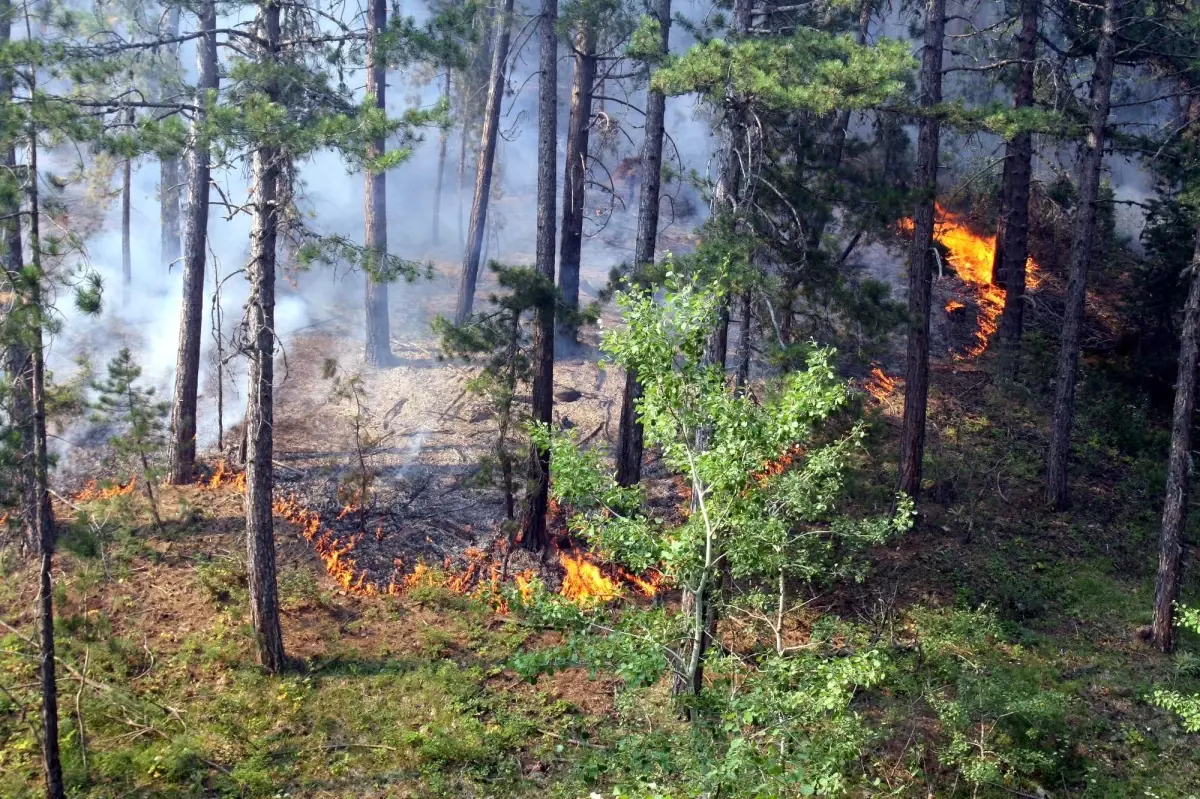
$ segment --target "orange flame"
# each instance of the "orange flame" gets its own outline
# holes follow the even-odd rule
[[[123,485],[116,483],[107,487],[102,487],[94,479],[89,481],[85,486],[73,499],[78,502],[83,502],[108,499],[131,494],[134,490],[137,478],[131,478],[127,484]]]
[[[948,260],[959,277],[973,289],[978,305],[978,324],[975,334],[975,344],[967,350],[966,356],[977,356],[987,349],[990,338],[997,328],[999,318],[1003,310],[1006,291],[992,283],[996,241],[996,236],[979,235],[970,230],[964,217],[937,204],[935,208],[938,220],[935,225],[934,238],[948,251]],[[1032,290],[1040,284],[1039,267],[1030,257],[1026,264],[1026,286]],[[898,225],[901,231],[911,234],[914,226],[913,219],[901,219]],[[947,313],[964,307],[962,303],[952,301],[946,305]]]
[[[561,591],[562,595],[579,604],[589,604],[603,602],[618,598],[622,594],[618,583],[604,575],[599,566],[593,562],[581,552],[576,551],[559,553],[560,562],[565,570]]]
[[[880,367],[876,366],[871,369],[870,378],[864,381],[863,387],[877,402],[883,402],[896,389],[897,379],[887,375]]]

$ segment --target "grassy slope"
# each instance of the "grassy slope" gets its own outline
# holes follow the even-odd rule
[[[581,796],[619,784],[694,785],[720,755],[673,717],[662,690],[615,692],[616,682],[575,669],[529,686],[504,667],[512,653],[552,639],[469,600],[429,588],[400,599],[356,597],[339,592],[296,534],[280,535],[285,638],[304,670],[280,679],[266,678],[251,664],[237,494],[166,490],[167,532],[154,536],[130,497],[104,501],[91,508],[116,533],[99,559],[94,536],[79,522],[66,535],[57,583],[60,656],[74,671],[60,674],[65,754],[73,796]],[[1075,510],[1058,516],[1040,510],[1040,462],[1045,428],[1044,369],[1033,345],[1026,386],[1001,391],[990,383],[984,362],[935,374],[928,499],[921,529],[877,556],[872,576],[863,584],[825,592],[795,620],[795,635],[812,636],[835,621],[839,640],[879,641],[891,652],[888,682],[855,700],[876,741],[851,774],[855,794],[913,796],[1075,795],[1180,797],[1200,794],[1200,753],[1171,716],[1145,701],[1154,684],[1200,691],[1196,642],[1185,639],[1183,655],[1164,659],[1139,640],[1134,631],[1149,620],[1163,443],[1135,398],[1094,377],[1082,384]],[[0,797],[37,794],[35,665],[23,636],[33,635],[33,572],[7,554],[0,583],[0,617],[18,629],[0,645]],[[891,454],[898,399],[876,416],[871,452]],[[882,457],[866,486],[889,485],[892,464]]]

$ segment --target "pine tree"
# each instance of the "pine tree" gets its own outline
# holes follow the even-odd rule
[[[557,0],[542,0],[540,21],[538,141],[536,272],[553,282],[555,262],[557,95]],[[533,349],[532,420],[547,426],[552,420],[555,334],[554,327],[555,305],[547,302],[536,310]],[[550,453],[532,444],[529,456],[529,475],[530,485],[521,522],[521,543],[528,549],[541,552],[549,542],[546,522],[549,494],[550,470]]]
[[[1116,53],[1117,0],[1104,0],[1095,58],[1095,69],[1091,80],[1088,126],[1079,181],[1079,192],[1069,265],[1069,279],[1056,375],[1051,438],[1047,457],[1046,502],[1054,510],[1065,510],[1069,501],[1067,476],[1071,434],[1074,421],[1074,400],[1088,273],[1094,244],[1098,204],[1100,200],[1100,181],[1106,140]]]
[[[112,433],[108,440],[119,458],[135,460],[139,466],[141,483],[147,498],[155,525],[161,532],[162,523],[153,486],[159,476],[159,470],[151,465],[151,459],[160,453],[166,441],[164,421],[169,409],[169,403],[156,401],[154,388],[141,386],[138,382],[143,370],[134,361],[128,348],[122,348],[107,366],[107,378],[92,385],[98,396],[93,406],[92,420],[108,427]]]
[[[474,197],[470,214],[462,273],[458,295],[455,322],[461,325],[470,317],[473,308],[475,289],[480,265],[488,206],[492,189],[492,180],[499,129],[500,112],[503,99],[512,22],[513,0],[504,0],[504,4],[495,13],[495,47],[492,58],[476,173]],[[465,156],[466,124],[464,120],[463,135]]]
[[[908,309],[910,317],[906,363],[905,397],[900,460],[900,490],[915,499],[920,491],[925,442],[929,367],[929,340],[932,280],[933,238],[939,152],[939,122],[934,109],[942,101],[942,65],[946,17],[944,0],[928,0],[926,4],[924,49],[922,58],[920,107],[926,112],[921,120],[918,138],[916,175],[914,181],[919,200],[914,213],[913,237],[908,263]]]

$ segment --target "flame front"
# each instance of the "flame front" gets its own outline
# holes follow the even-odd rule
[[[870,372],[870,378],[864,381],[863,387],[876,401],[882,402],[892,394],[896,387],[897,383],[896,379],[888,375],[879,367],[875,365]]]
[[[272,505],[274,515],[296,526],[321,559],[328,573],[344,591],[369,596],[400,595],[415,587],[440,587],[459,594],[478,596],[491,602],[498,612],[507,612],[508,606],[500,591],[503,576],[504,544],[492,547],[491,551],[472,546],[464,551],[465,566],[458,567],[448,557],[439,571],[420,561],[407,573],[402,559],[394,559],[395,574],[386,586],[371,580],[367,571],[359,566],[353,554],[363,538],[362,532],[340,537],[338,532],[322,524],[319,514],[303,505],[295,495],[275,500]],[[638,576],[614,566],[600,566],[588,552],[560,552],[559,557],[565,573],[560,594],[580,604],[594,604],[623,596],[622,581],[646,596],[654,597],[660,589],[662,574]],[[222,460],[211,479],[199,482],[202,487],[212,490],[227,486],[239,493],[245,492],[245,473],[231,470]],[[520,596],[527,602],[532,596],[535,578],[533,572],[522,572],[511,576]],[[336,518],[340,519],[360,509],[353,504],[343,507]],[[382,541],[384,537],[382,526],[373,533],[377,541]],[[119,493],[132,492],[133,482],[119,488]]]
[[[593,562],[581,551],[559,553],[560,562],[565,571],[560,594],[579,604],[590,604],[608,601],[620,597],[621,591],[619,584],[605,575],[597,564]]]
[[[948,260],[959,277],[973,289],[978,305],[978,320],[974,345],[967,350],[966,356],[977,356],[986,350],[991,336],[995,333],[1005,303],[1006,291],[992,283],[996,241],[996,237],[976,234],[968,227],[966,219],[962,215],[949,211],[938,203],[935,207],[938,220],[935,225],[934,238],[948,251]],[[1026,263],[1026,287],[1032,289],[1041,283],[1037,263],[1030,257]],[[912,233],[913,219],[902,219],[899,223],[900,231]],[[960,302],[951,301],[944,307],[948,313],[964,306]]]
[[[137,478],[132,478],[124,485],[117,483],[107,487],[100,487],[95,479],[90,480],[85,486],[73,499],[77,502],[83,502],[108,499],[131,494],[134,490]]]

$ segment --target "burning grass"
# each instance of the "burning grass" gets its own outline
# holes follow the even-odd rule
[[[116,482],[110,484],[98,483],[95,479],[91,480],[73,497],[74,501],[80,503],[107,499],[132,494],[136,486],[136,478],[131,478],[127,483],[123,484]]]
[[[448,557],[437,567],[420,560],[409,569],[402,557],[393,558],[394,571],[386,583],[375,579],[357,561],[354,553],[364,538],[363,532],[345,532],[324,524],[319,513],[305,506],[296,494],[275,499],[272,506],[275,516],[296,526],[324,564],[326,570],[343,591],[364,596],[401,596],[416,588],[437,588],[487,601],[499,612],[507,612],[508,606],[502,586],[507,583],[515,586],[519,595],[527,600],[532,594],[536,574],[528,569],[509,574],[506,568],[508,557],[508,540],[498,537],[489,548],[467,547],[459,563]],[[633,594],[654,598],[661,591],[662,575],[658,572],[640,577],[611,564],[604,564],[591,553],[573,547],[556,552],[563,573],[560,594],[581,605],[612,601]],[[232,469],[222,460],[211,478],[198,484],[208,490],[230,488],[239,493],[245,491],[245,473]],[[336,516],[335,521],[340,521],[360,511],[356,504],[347,504]],[[384,540],[383,528],[379,527],[374,534],[377,541]]]

